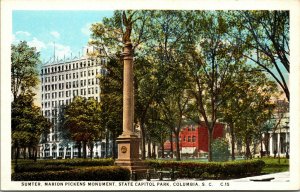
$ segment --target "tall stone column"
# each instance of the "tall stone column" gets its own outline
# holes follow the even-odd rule
[[[124,70],[123,79],[124,77],[123,84],[123,131],[122,136],[126,137],[131,136],[135,137],[137,136],[133,134],[133,129],[134,109],[134,103],[133,96],[134,98],[133,80],[133,61],[132,48],[132,44],[128,41],[125,45],[123,54],[124,64]]]
[[[139,171],[144,170],[143,164],[139,158],[139,144],[140,140],[133,130],[134,110],[134,103],[133,68],[133,62],[132,45],[130,42],[126,42],[124,48],[123,54],[124,64],[123,89],[123,131],[121,135],[117,138],[118,148],[118,158],[116,161],[117,165],[129,168],[132,171]]]

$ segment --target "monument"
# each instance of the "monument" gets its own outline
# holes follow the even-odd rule
[[[133,55],[132,44],[130,38],[132,27],[132,22],[131,17],[127,18],[124,11],[123,14],[123,23],[126,27],[125,33],[123,37],[124,48],[123,53],[124,69],[123,80],[123,133],[117,138],[118,150],[118,157],[115,163],[120,166],[129,168],[132,172],[141,170],[140,171],[144,170],[143,162],[139,158],[139,146],[140,140],[137,135],[133,131],[134,109],[134,100],[133,77]]]

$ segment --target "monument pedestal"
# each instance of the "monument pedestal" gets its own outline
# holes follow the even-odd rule
[[[139,159],[139,146],[140,140],[137,136],[132,134],[133,135],[122,135],[117,138],[118,150],[118,158],[115,162],[116,165],[128,168],[131,172],[145,172],[146,170],[145,164]]]

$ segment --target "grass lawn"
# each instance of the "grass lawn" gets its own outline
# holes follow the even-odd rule
[[[267,174],[280,172],[284,172],[289,171],[289,159],[284,158],[280,158],[280,164],[277,157],[276,159],[275,159],[271,157],[265,157],[260,160],[263,160],[266,164],[262,171],[263,173]]]

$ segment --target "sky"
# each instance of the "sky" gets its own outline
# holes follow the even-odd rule
[[[110,17],[113,15],[113,11],[45,11],[30,11],[28,10],[24,11],[18,10],[12,12],[12,42],[15,44],[22,40],[27,41],[29,46],[36,47],[41,55],[41,61],[44,63],[50,61],[50,58],[53,59],[54,53],[54,44],[55,46],[55,57],[59,59],[70,58],[72,52],[72,57],[80,55],[79,54],[88,43],[90,34],[89,28],[92,23],[101,22],[104,17]]]
[[[80,10],[72,11],[66,11],[58,10],[54,11],[14,10],[12,13],[12,38],[13,43],[17,43],[21,40],[24,40],[28,42],[29,46],[36,47],[38,52],[40,52],[41,56],[40,60],[45,63],[53,61],[54,55],[54,45],[55,47],[55,58],[60,60],[66,58],[74,57],[82,54],[83,47],[87,45],[90,36],[90,32],[89,28],[92,23],[101,22],[104,17],[110,17],[113,15],[113,11],[78,11]],[[289,85],[288,73],[283,69],[285,80]]]

